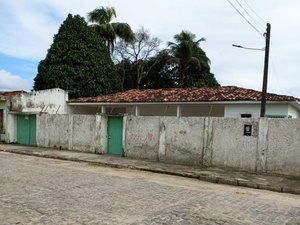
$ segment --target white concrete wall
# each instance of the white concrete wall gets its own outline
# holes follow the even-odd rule
[[[187,165],[221,167],[243,170],[274,173],[300,176],[300,119],[247,119],[203,117],[178,117],[124,116],[123,145],[125,157],[159,161]],[[98,115],[44,115],[37,116],[37,145],[45,147],[59,147],[72,150],[99,153],[106,153],[107,139],[107,117]],[[252,131],[251,136],[244,136],[244,125],[252,125]]]
[[[247,104],[249,105],[226,105],[224,109],[224,117],[235,118],[241,118],[241,114],[251,114],[253,118],[256,118],[260,116],[260,106],[258,105],[251,105]]]
[[[67,107],[66,102],[68,99],[68,93],[64,90],[57,88],[53,88],[55,89],[50,89],[32,92],[22,94],[18,95],[12,97],[11,104],[11,111],[25,113],[37,113],[42,112],[52,114],[62,114],[67,113]]]
[[[224,117],[237,118],[241,118],[241,114],[251,114],[253,119],[254,118],[259,118],[260,116],[260,104],[235,104],[237,105],[231,104],[227,104],[229,105],[225,105]],[[266,116],[281,116],[288,117],[289,115],[289,107],[291,107],[287,104],[267,104],[266,107]],[[299,118],[297,117],[292,117],[295,118]]]
[[[254,171],[256,167],[256,161],[257,139],[257,131],[258,121],[249,119],[217,118],[213,118],[212,123],[213,130],[210,135],[212,136],[211,138],[212,142],[211,149],[212,153],[211,163],[213,166],[222,167],[241,168],[239,169]],[[253,136],[244,136],[244,125],[247,124],[252,125],[254,129]]]
[[[203,166],[221,167],[242,170],[294,175],[300,176],[300,119],[251,119],[221,118],[205,117],[207,118],[191,117],[133,117],[128,117],[126,129],[125,150],[127,157],[156,160],[172,163]],[[244,125],[252,125],[252,136],[244,136]]]
[[[288,110],[288,117],[291,118],[289,117],[294,118],[299,118],[300,116],[300,114],[298,110],[293,106],[289,105]]]
[[[6,130],[5,141],[7,143],[16,143],[17,141],[17,116],[14,114],[7,114]]]
[[[44,147],[54,147],[63,149],[67,149],[77,151],[89,152],[94,153],[106,153],[106,143],[107,139],[106,134],[105,116],[102,120],[102,117],[97,115],[59,115],[43,114],[37,116],[37,146]]]
[[[182,118],[172,117],[142,117],[128,116],[126,123],[125,156],[133,158],[156,160],[181,164],[198,165],[202,162],[202,154],[203,142],[202,137],[204,129],[204,118],[180,117]]]
[[[164,145],[163,147],[165,150],[165,154],[160,153],[160,160],[163,161],[177,163],[181,164],[198,165],[202,164],[203,135],[204,131],[204,118],[196,117],[182,117],[178,118],[174,117],[162,117],[160,120],[160,127],[165,127],[165,134],[161,134],[161,139],[160,148]]]
[[[60,116],[48,114],[50,115],[43,114],[45,115],[37,116],[37,144],[38,146],[49,147],[55,147],[64,149],[68,149],[69,145],[69,138],[70,134],[69,129],[70,129],[69,124],[69,120],[70,116],[68,115],[58,115]]]
[[[159,117],[142,117],[128,116],[127,118],[125,132],[125,141],[124,152],[125,156],[133,158],[145,159],[154,160],[158,160],[159,140]]]
[[[266,152],[266,170],[267,172],[287,174],[300,176],[300,119],[291,119],[289,120],[268,120],[268,137],[267,141],[268,145]]]
[[[71,136],[72,144],[70,147],[71,150],[77,150],[81,151],[82,150],[88,152],[96,152],[95,147],[96,122],[96,116],[86,115],[74,115],[73,114],[71,124],[72,122],[71,128],[72,132]]]
[[[125,148],[126,156],[136,158],[143,158],[181,164],[194,165],[201,165],[227,167],[254,171],[256,167],[257,131],[258,122],[255,120],[243,119],[191,117],[128,117],[126,132],[126,144]],[[244,136],[244,124],[249,124],[253,125],[253,136]]]

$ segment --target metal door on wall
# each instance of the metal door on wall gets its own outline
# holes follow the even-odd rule
[[[36,145],[36,115],[17,115],[17,143],[21,144],[32,145]]]
[[[107,152],[108,154],[119,155],[123,155],[123,144],[122,146],[123,138],[123,117],[115,116],[109,116],[108,119],[108,127],[107,125],[108,133],[108,141]]]

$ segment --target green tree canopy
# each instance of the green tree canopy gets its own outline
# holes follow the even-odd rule
[[[175,42],[169,42],[168,45],[170,48],[170,52],[173,58],[173,62],[177,69],[178,77],[178,84],[180,87],[195,86],[207,86],[205,85],[214,86],[219,86],[218,82],[214,79],[214,75],[210,73],[210,61],[206,54],[200,47],[200,42],[205,41],[205,38],[203,38],[196,40],[196,36],[192,33],[187,31],[182,31],[181,33],[174,36]],[[210,82],[206,82],[204,78],[209,78]]]
[[[121,79],[122,83],[122,89],[124,86],[124,84],[126,73],[130,67],[132,69],[130,72],[130,76],[135,76],[130,80],[135,82],[135,86],[132,88],[141,89],[142,80],[146,78],[154,65],[158,62],[157,61],[151,60],[153,56],[157,55],[159,51],[159,47],[162,42],[157,38],[151,36],[150,32],[143,27],[140,27],[135,33],[135,40],[129,44],[121,40],[117,44],[114,53],[113,58],[118,64],[118,72],[123,68]]]
[[[115,67],[110,57],[109,51],[98,34],[88,26],[84,18],[78,15],[72,16],[70,13],[59,29],[58,33],[54,36],[54,40],[45,59],[39,62],[38,73],[34,80],[34,90],[39,90],[58,87],[69,91],[70,98],[93,96],[110,93],[118,90],[119,86]]]
[[[213,73],[210,72],[210,61],[205,52],[200,48],[199,43],[205,40],[204,38],[197,40],[195,35],[189,32],[184,31],[174,36],[175,42],[168,42],[169,48],[158,51],[158,45],[155,47],[156,51],[145,54],[141,50],[143,46],[142,42],[138,42],[139,39],[137,35],[135,42],[131,43],[132,44],[122,45],[117,44],[115,50],[119,59],[116,65],[118,74],[122,85],[122,89],[126,89],[139,88],[143,89],[148,88],[162,88],[185,87],[202,87],[207,86],[211,87],[215,86],[219,86],[219,84],[215,78]],[[154,46],[152,41],[144,45],[147,46],[145,53]],[[139,47],[133,49],[134,43]],[[140,53],[143,57],[139,57]],[[133,85],[138,83],[138,86]],[[140,69],[142,65],[142,70]]]
[[[118,22],[111,22],[115,17],[116,19],[116,11],[114,7],[101,7],[93,10],[92,12],[88,13],[88,20],[94,24],[90,25],[95,29],[100,36],[105,40],[108,47],[112,52],[113,50],[115,41],[117,37],[118,37],[126,42],[130,42],[134,40],[134,34],[129,25],[130,24]]]

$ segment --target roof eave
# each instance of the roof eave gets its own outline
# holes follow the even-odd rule
[[[114,105],[125,105],[123,106],[130,105],[163,105],[161,104],[168,105],[189,105],[193,104],[204,105],[216,105],[237,104],[259,104],[262,102],[260,101],[255,101],[243,100],[241,101],[199,101],[179,102],[172,102],[168,101],[164,102],[68,102],[66,103],[70,106],[85,106]],[[296,108],[296,103],[298,104],[297,106],[300,110],[300,106],[299,102],[293,101],[267,101],[267,104],[293,104]]]

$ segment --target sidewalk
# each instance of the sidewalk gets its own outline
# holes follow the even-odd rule
[[[117,168],[126,168],[145,171],[181,176],[216,183],[226,184],[275,191],[296,194],[300,194],[300,177],[293,177],[265,174],[259,174],[226,170],[214,168],[204,168],[155,162],[141,160],[137,160],[121,157],[117,157],[109,155],[103,155],[54,149],[28,146],[5,144],[0,144],[0,151],[34,156],[57,159],[74,161],[91,163],[95,165],[105,166]]]

